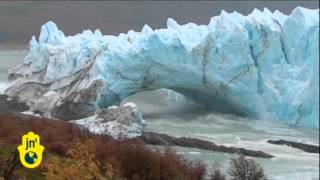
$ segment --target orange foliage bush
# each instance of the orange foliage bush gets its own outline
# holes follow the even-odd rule
[[[93,152],[93,150],[89,148],[93,147],[93,140],[88,140],[82,144],[80,141],[73,142],[71,148],[67,153],[71,160],[67,159],[62,160],[56,157],[49,157],[47,161],[44,163],[44,167],[47,170],[46,177],[49,180],[76,180],[80,177],[85,180],[89,180],[93,179],[98,180],[110,180],[113,178],[112,167],[109,163],[106,163],[106,167],[108,167],[107,171],[101,172],[99,168],[99,161],[96,161]]]

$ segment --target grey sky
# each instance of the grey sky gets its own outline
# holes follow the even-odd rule
[[[153,28],[165,27],[166,21],[168,17],[174,18],[177,22],[181,24],[189,22],[194,22],[198,24],[208,24],[210,17],[220,14],[222,8],[228,12],[237,11],[243,14],[248,14],[255,8],[262,9],[266,7],[273,11],[277,9],[288,15],[296,6],[300,6],[314,9],[319,7],[319,1],[212,1],[204,2],[206,1],[197,2],[187,1],[183,2],[179,1],[174,2],[166,1],[138,1],[136,2],[132,1],[126,2],[122,1],[68,2],[59,1],[55,2],[51,1],[38,2],[19,2],[0,2],[0,45],[9,44],[26,44],[33,34],[38,36],[41,25],[50,20],[56,22],[60,28],[68,35],[78,33],[85,29],[95,29],[99,28],[103,34],[111,34],[116,35],[122,32],[126,32],[131,29],[140,31],[144,24],[148,24]]]

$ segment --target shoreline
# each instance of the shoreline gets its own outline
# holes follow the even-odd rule
[[[249,156],[261,158],[271,158],[275,157],[267,152],[248,149],[244,148],[236,147],[232,147],[226,146],[222,144],[216,144],[212,142],[194,138],[186,137],[181,137],[179,138],[158,132],[144,132],[141,136],[136,138],[141,140],[145,143],[151,145],[176,146],[194,148],[205,150],[209,150],[219,152],[235,154],[236,153],[242,154],[246,156]],[[7,96],[5,95],[0,95],[0,113],[13,113],[20,114],[25,111],[29,110],[29,108],[25,103],[20,103],[14,99],[8,101]],[[305,144],[292,142],[298,144],[303,148],[297,148],[309,153],[318,153],[320,151],[314,152],[313,148],[318,150],[319,146],[312,146],[311,144]],[[30,116],[32,117],[33,115],[24,114],[21,116]],[[305,148],[309,150],[311,146],[313,151],[306,151]],[[268,143],[272,143],[271,140],[268,140]],[[294,148],[295,146],[290,145]]]

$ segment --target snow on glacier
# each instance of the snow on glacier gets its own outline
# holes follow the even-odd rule
[[[30,52],[25,58],[24,63],[10,71],[8,79],[14,83],[6,91],[7,96],[16,96],[22,101],[27,102],[33,110],[50,112],[65,102],[71,102],[93,107],[97,109],[119,104],[126,97],[138,92],[163,88],[171,89],[206,105],[214,111],[229,113],[248,117],[277,120],[292,125],[319,129],[319,9],[314,10],[298,7],[289,15],[285,15],[278,11],[270,12],[267,8],[262,11],[256,9],[250,14],[246,16],[236,12],[228,13],[223,10],[219,16],[212,17],[208,25],[199,25],[192,23],[181,25],[169,18],[167,22],[167,28],[154,30],[146,24],[140,33],[131,30],[126,34],[122,33],[118,36],[104,35],[98,30],[93,31],[87,30],[73,36],[67,36],[51,21],[42,26],[38,42],[34,36],[30,42]],[[43,103],[50,98],[50,103]],[[50,91],[56,92],[46,94]]]

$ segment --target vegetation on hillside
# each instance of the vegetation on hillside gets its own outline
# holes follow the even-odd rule
[[[215,166],[206,174],[207,170],[204,164],[200,162],[191,162],[184,159],[169,148],[162,152],[149,149],[139,140],[130,140],[128,139],[116,140],[104,135],[95,135],[88,132],[87,130],[61,120],[52,120],[44,118],[25,116],[10,114],[0,114],[0,180],[5,179],[36,179],[63,180],[78,180],[79,178],[85,180],[120,180],[124,179],[133,180],[201,180],[207,178],[214,180],[224,180],[225,176],[220,170],[219,166]],[[41,144],[45,146],[44,156],[41,165],[34,169],[23,168],[19,161],[19,156],[16,148],[21,142],[21,136],[29,131],[33,131],[41,136]],[[230,173],[237,179],[238,174]],[[240,161],[248,160],[241,156]],[[263,170],[259,167],[259,176]],[[237,169],[238,165],[232,168]]]
[[[194,162],[189,162],[177,155],[169,149],[162,153],[146,148],[142,142],[125,139],[120,141],[112,139],[106,136],[94,135],[85,130],[64,121],[41,118],[19,117],[12,114],[0,115],[0,130],[1,150],[5,151],[6,155],[0,157],[3,159],[9,158],[5,162],[6,166],[12,162],[8,163],[12,157],[11,152],[16,153],[16,148],[21,142],[21,136],[29,131],[32,131],[40,135],[41,141],[45,148],[44,157],[40,167],[30,171],[19,164],[14,168],[11,178],[19,176],[26,176],[31,173],[41,179],[80,179],[112,179],[149,179],[158,180],[177,179],[186,180],[184,179],[197,180],[202,178],[205,174],[205,167],[202,163]],[[3,172],[0,176],[5,176]],[[3,178],[9,178],[8,176]]]

